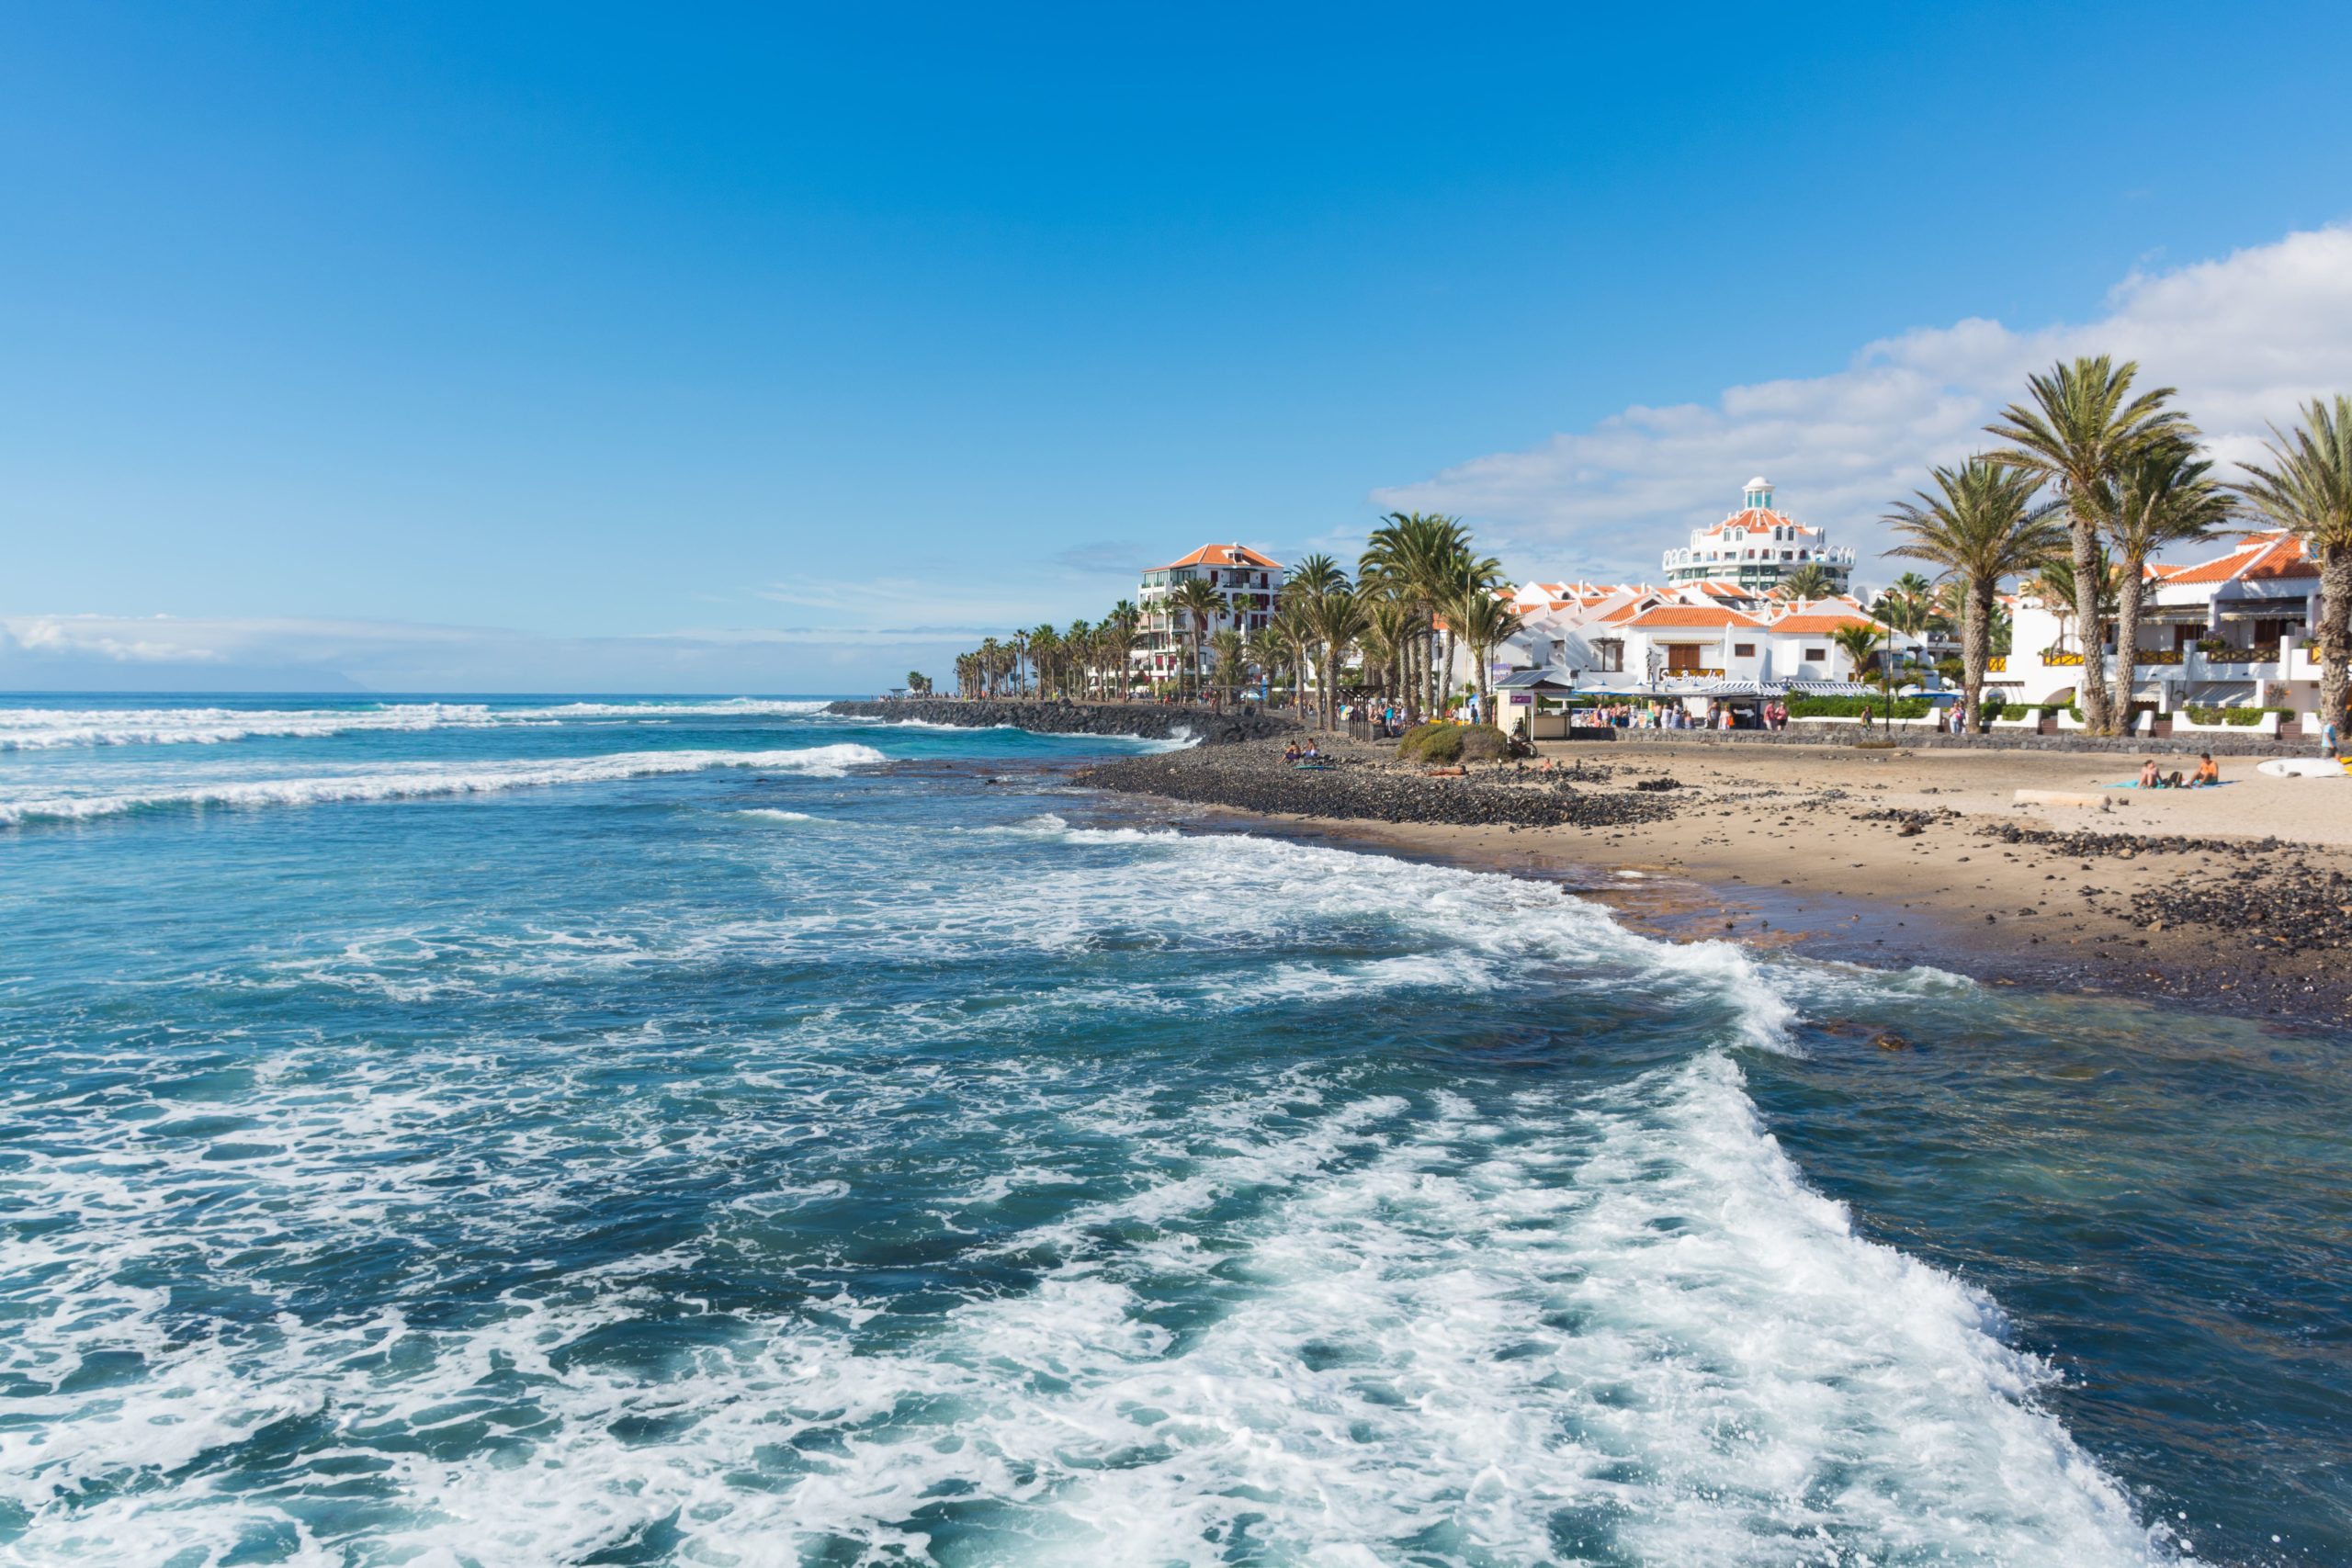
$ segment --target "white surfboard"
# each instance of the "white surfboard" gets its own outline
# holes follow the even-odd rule
[[[2266,774],[2280,777],[2346,777],[2346,766],[2335,759],[2314,757],[2267,760],[2257,764],[2257,771]]]

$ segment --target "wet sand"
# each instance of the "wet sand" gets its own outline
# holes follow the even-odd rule
[[[1664,775],[1680,787],[1643,796],[1672,803],[1671,816],[1585,827],[1348,819],[1235,809],[1247,791],[1222,790],[1223,804],[1202,807],[1202,770],[1246,774],[1281,767],[1277,747],[1237,745],[1161,771],[1163,795],[1201,825],[1244,825],[1549,880],[1607,902],[1635,925],[1679,938],[1718,937],[1874,964],[1931,964],[1991,983],[2136,996],[2238,1015],[2352,1021],[2352,891],[2337,879],[2352,875],[2352,779],[2270,779],[2246,761],[2222,760],[2225,790],[2143,792],[2102,788],[2134,773],[2133,759],[2065,752],[1858,751],[1848,748],[1692,746],[1634,739],[1542,750],[1584,767],[1577,791],[1600,799]],[[1382,747],[1329,743],[1362,778],[1405,773]],[[2102,793],[2106,808],[2018,806],[2018,788]],[[1487,789],[1549,786],[1509,764],[1471,771]],[[1138,787],[1132,769],[1117,787]]]

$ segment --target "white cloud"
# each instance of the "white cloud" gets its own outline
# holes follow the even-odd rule
[[[910,666],[945,672],[955,651],[978,637],[958,628],[802,627],[688,630],[641,636],[551,637],[496,628],[324,618],[128,617],[94,615],[0,616],[0,690],[338,690],[355,686],[379,691],[470,692],[474,691],[809,693],[863,690],[899,679]]]
[[[2112,290],[2098,320],[2023,332],[1979,319],[1866,344],[1846,368],[1826,376],[1731,387],[1713,405],[1633,406],[1585,431],[1560,434],[1532,449],[1476,457],[1424,481],[1374,491],[1379,508],[1465,513],[1514,567],[1542,577],[1657,575],[1659,552],[1730,509],[1749,475],[1767,474],[1785,508],[1872,557],[1886,542],[1876,521],[1889,504],[1924,483],[1928,464],[1955,461],[1987,444],[1980,429],[2000,406],[2023,396],[2025,376],[2073,354],[2103,353],[2141,362],[2143,386],[2175,385],[2217,455],[2231,461],[2256,454],[2267,423],[2289,424],[2304,400],[2352,389],[2352,229],[2330,227],[2167,272],[2132,274]]]

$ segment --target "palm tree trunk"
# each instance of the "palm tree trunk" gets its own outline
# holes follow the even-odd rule
[[[2320,718],[2323,725],[2333,720],[2337,726],[2340,739],[2345,736],[2346,693],[2352,683],[2352,545],[2335,545],[2319,550],[2323,604],[2316,649],[2322,665]]]
[[[2079,496],[2070,504],[2069,522],[2078,637],[2082,649],[2082,676],[2078,683],[2078,700],[2087,729],[2100,735],[2109,731],[2109,716],[2103,653],[2103,626],[2099,610],[2100,589],[2098,555],[2098,531],[2096,518],[2072,508],[2083,502]]]
[[[1982,721],[1982,694],[1991,657],[1991,634],[1996,583],[1992,578],[1971,580],[1966,596],[1962,640],[1964,701],[1963,724],[1966,734],[1978,734]]]
[[[2136,686],[2136,643],[2143,604],[2143,561],[2127,558],[2123,563],[2123,577],[2120,585],[2117,622],[2118,691],[2115,695],[2105,733],[2120,734],[2131,722],[2132,705]]]

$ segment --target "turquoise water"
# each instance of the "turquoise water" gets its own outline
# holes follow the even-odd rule
[[[0,1562],[159,1563],[2256,1563],[2352,1562],[2352,1111],[2340,1038],[1978,987],[1932,969],[1888,973],[1643,939],[1549,886],[1262,838],[1149,831],[1037,767],[1122,743],[831,720],[808,703],[68,699],[0,705]]]

